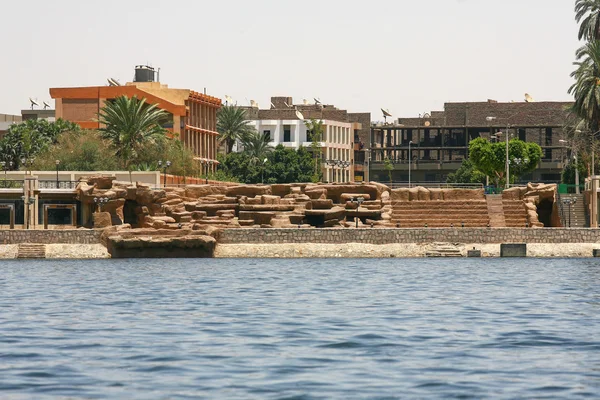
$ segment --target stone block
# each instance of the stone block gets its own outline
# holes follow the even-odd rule
[[[500,251],[500,257],[527,257],[527,244],[524,243],[520,244],[510,244],[502,243]]]
[[[474,248],[472,250],[468,250],[467,253],[467,257],[472,258],[480,258],[481,256],[481,250],[478,250]]]

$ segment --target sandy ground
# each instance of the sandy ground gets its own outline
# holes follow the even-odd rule
[[[432,250],[441,245],[456,247],[464,257],[469,249],[481,250],[483,257],[500,257],[500,244],[413,244],[398,244],[376,245],[352,243],[342,244],[310,244],[218,244],[215,253],[215,257],[222,258],[387,258],[391,257],[406,258],[424,257],[427,251]],[[555,257],[559,258],[566,257],[579,258],[592,257],[593,249],[600,248],[600,244],[585,243],[581,244],[527,244],[527,257]]]

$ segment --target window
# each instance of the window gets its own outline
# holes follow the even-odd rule
[[[266,141],[268,139],[270,141],[272,141],[273,140],[271,136],[271,131],[269,130],[264,130],[263,132],[263,136]]]
[[[291,126],[289,125],[284,125],[284,136],[283,141],[286,142],[291,142]]]

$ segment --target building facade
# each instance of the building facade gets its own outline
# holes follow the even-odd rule
[[[537,102],[500,103],[491,100],[487,102],[455,103],[446,103],[443,111],[434,111],[415,118],[400,118],[392,124],[378,124],[371,127],[370,171],[374,180],[389,181],[388,172],[385,168],[384,160],[388,158],[393,164],[392,178],[393,182],[408,182],[410,169],[412,183],[446,183],[447,176],[458,169],[464,159],[468,158],[468,145],[471,140],[481,137],[491,140],[506,140],[497,133],[508,131],[511,139],[515,138],[540,145],[543,153],[538,169],[527,175],[521,176],[521,181],[552,182],[560,182],[562,169],[568,160],[569,150],[561,139],[566,139],[564,130],[568,115],[567,108],[573,103],[561,102]]]
[[[319,144],[323,161],[322,166],[323,180],[329,182],[351,182],[355,180],[355,140],[356,132],[364,129],[359,120],[367,121],[367,130],[370,123],[370,114],[353,114],[330,105],[318,104],[298,104],[294,105],[292,97],[272,97],[270,109],[260,109],[256,107],[244,107],[250,124],[265,136],[269,137],[271,146],[281,145],[296,149],[303,147],[312,150],[313,137],[311,131],[307,127],[304,121],[312,119],[323,122],[323,136]],[[297,112],[302,113],[303,121],[299,116]]]
[[[221,99],[188,89],[173,89],[164,84],[154,81],[154,73],[148,75],[139,73],[142,68],[146,71],[150,67],[136,67],[136,81],[122,86],[115,85],[88,87],[62,88],[50,88],[50,95],[55,100],[56,118],[61,118],[75,123],[86,129],[97,129],[101,127],[97,121],[98,115],[105,103],[121,96],[136,97],[165,111],[169,115],[162,126],[184,143],[186,147],[193,151],[196,160],[204,164],[206,168],[215,169],[217,163],[216,159],[218,143],[218,134],[216,130],[217,112],[221,106]]]
[[[2,138],[6,132],[7,132],[11,125],[16,124],[22,122],[22,117],[18,115],[2,114],[0,114],[0,138]]]

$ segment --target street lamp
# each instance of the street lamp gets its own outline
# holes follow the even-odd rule
[[[571,143],[571,149],[573,153],[573,158],[575,161],[575,178],[576,190],[576,194],[580,194],[580,190],[579,186],[580,184],[579,173],[577,155],[577,148]],[[570,142],[566,140],[560,138],[559,142],[567,144],[569,144]]]
[[[562,200],[563,204],[564,204],[568,205],[569,209],[568,226],[570,229],[571,225],[571,205],[572,205],[576,204],[577,200],[576,198],[567,198]]]
[[[263,164],[261,171],[261,184],[265,185],[264,184],[264,173],[265,165],[268,161],[268,159],[264,157]]]
[[[167,169],[171,166],[171,162],[169,161],[167,161],[163,163],[163,161],[158,161],[158,166],[160,170],[161,166],[163,169],[163,173],[164,187],[166,187],[167,183],[166,177],[166,173]]]
[[[330,159],[326,159],[326,164],[332,168],[332,176],[334,183],[335,181],[335,167],[337,164],[339,160]],[[329,180],[329,175],[327,178],[328,182]]]
[[[408,169],[408,185],[410,189],[411,187],[411,171],[412,159],[411,146],[413,143],[412,139],[409,143],[408,148],[409,148],[408,153],[409,162]]]
[[[56,160],[55,162],[56,166],[56,188],[59,189],[59,170],[60,160]]]
[[[344,174],[342,181],[343,183],[345,180],[345,173],[346,169],[350,166],[350,162],[345,160],[340,160],[338,164],[339,166],[343,171],[343,176]]]
[[[102,212],[102,206],[109,202],[109,198],[107,197],[94,197],[94,201],[98,208],[98,212]]]
[[[211,160],[205,160],[201,162],[204,164],[205,164],[206,171],[205,184],[208,184],[209,182],[209,172],[210,168],[214,162]]]
[[[357,204],[357,206],[358,206],[356,210],[357,212],[358,213],[360,206],[364,201],[364,197],[356,197],[351,199],[351,202]],[[355,225],[357,229],[358,227],[358,223],[359,219],[358,215],[356,216],[355,217]]]

